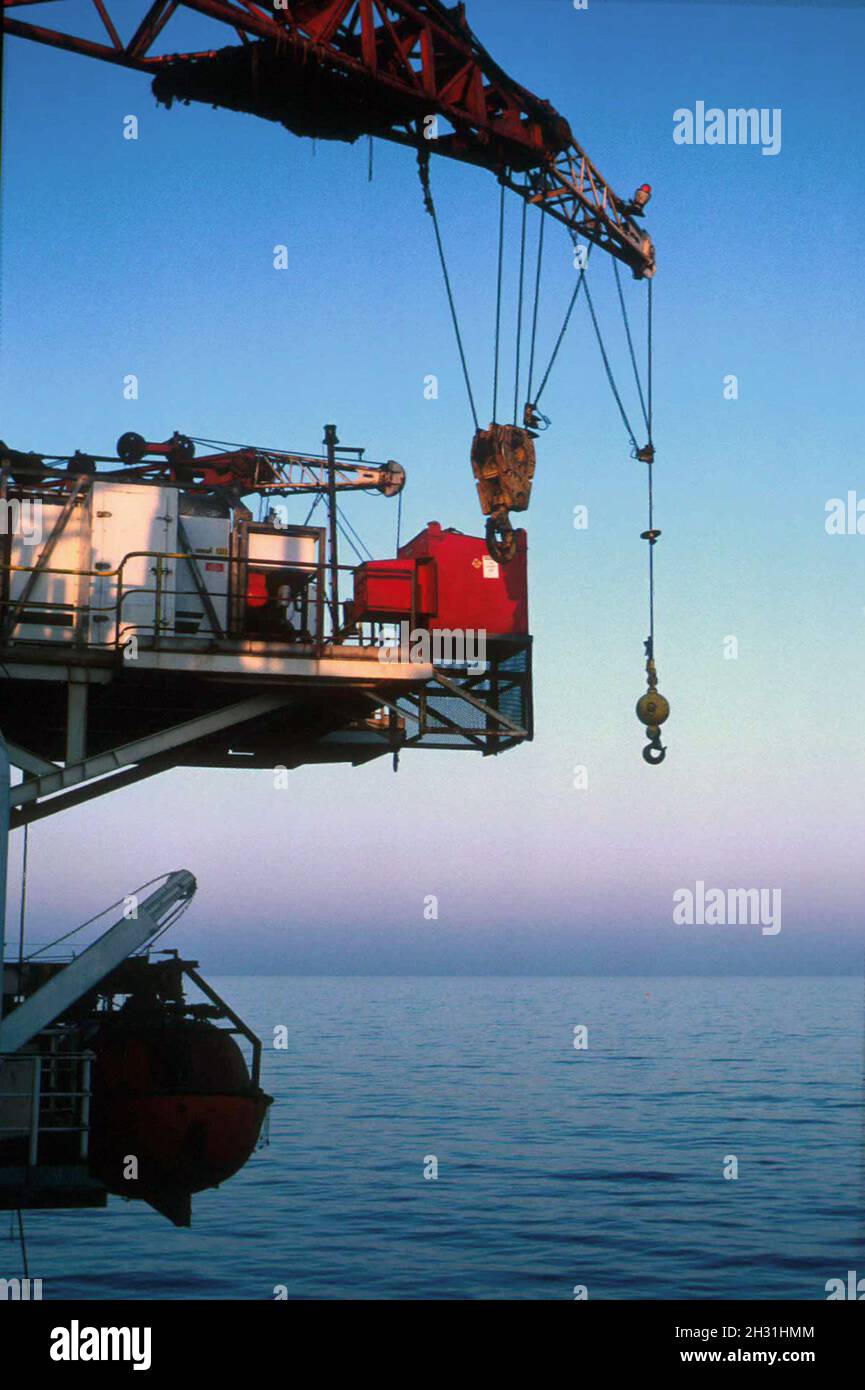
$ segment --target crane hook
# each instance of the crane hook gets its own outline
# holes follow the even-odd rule
[[[517,549],[517,538],[507,511],[499,510],[487,520],[485,537],[488,551],[492,559],[498,563],[506,564],[515,557]]]
[[[666,747],[661,744],[659,728],[647,729],[647,735],[651,735],[650,740],[642,750],[642,755],[645,761],[651,765],[658,765],[664,761],[666,754]]]
[[[651,635],[645,644],[646,660],[647,691],[637,702],[636,710],[637,718],[645,727],[646,736],[649,741],[642,751],[643,759],[651,765],[657,765],[664,761],[666,749],[661,742],[661,726],[669,716],[670,710],[669,701],[657,690],[658,680],[653,651],[653,640]]]

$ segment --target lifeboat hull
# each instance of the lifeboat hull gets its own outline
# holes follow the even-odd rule
[[[228,1180],[242,1168],[256,1148],[271,1098],[252,1083],[239,1048],[227,1032],[209,1025],[178,1025],[149,1029],[113,1029],[96,1043],[90,1169],[111,1194],[146,1200],[181,1226],[189,1224],[190,1195]]]

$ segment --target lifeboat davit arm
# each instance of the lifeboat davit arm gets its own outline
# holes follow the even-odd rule
[[[13,1010],[0,1024],[0,1053],[12,1053],[23,1047],[91,990],[129,956],[142,947],[173,920],[183,906],[193,897],[197,887],[195,877],[187,869],[169,873],[163,884],[135,907],[135,916],[123,916],[79,956]]]

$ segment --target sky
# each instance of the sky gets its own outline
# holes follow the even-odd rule
[[[536,741],[496,759],[429,751],[367,766],[301,769],[278,791],[269,772],[178,770],[31,827],[27,930],[44,942],[162,870],[191,868],[200,891],[171,941],[214,972],[757,974],[861,972],[864,940],[861,904],[865,535],[827,535],[826,502],[865,489],[862,467],[861,64],[865,19],[860,6],[592,2],[581,12],[566,0],[469,0],[469,22],[499,65],[566,115],[577,138],[620,194],[651,182],[648,227],[656,244],[655,333],[656,652],[661,688],[672,704],[663,766],[647,768],[633,705],[643,690],[646,623],[645,468],[632,459],[581,303],[541,404],[553,423],[542,437],[528,526]],[[403,537],[433,520],[479,535],[482,528],[469,463],[472,427],[429,224],[410,151],[376,142],[370,183],[367,147],[306,142],[255,118],[198,107],[156,108],[147,77],[10,38],[3,61],[1,437],[19,449],[108,452],[125,429],[162,439],[172,432],[317,451],[325,421],[336,421],[344,439],[406,466]],[[499,192],[491,175],[441,160],[433,183],[482,420],[490,414]],[[781,890],[783,929],[674,923],[674,893],[696,885]],[[782,148],[674,143],[674,112],[698,104],[782,111]],[[552,223],[548,233],[538,355],[548,357],[575,281],[566,231]],[[630,415],[638,414],[609,258],[595,254],[589,281]],[[358,497],[346,511],[374,554],[394,553],[395,503]],[[519,207],[508,199],[504,379],[512,399]],[[643,344],[646,287],[622,277],[638,344]],[[21,832],[12,840],[9,917],[17,922]],[[205,34],[207,21],[181,20],[173,43]],[[123,399],[123,378],[139,376],[139,399]],[[273,269],[273,246],[288,247],[288,270]],[[127,115],[139,118],[139,139],[122,138]],[[438,400],[424,399],[427,375],[439,377]],[[576,506],[588,507],[588,528],[573,528]],[[738,399],[724,399],[728,376],[738,378]]]

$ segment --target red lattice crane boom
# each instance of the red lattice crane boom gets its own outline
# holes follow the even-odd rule
[[[6,33],[154,74],[153,88],[159,102],[196,101],[246,112],[280,123],[299,135],[353,141],[367,134],[487,168],[511,189],[565,225],[574,237],[582,236],[628,265],[636,278],[651,277],[656,266],[652,241],[637,221],[651,191],[645,184],[630,201],[617,196],[573,137],[567,121],[548,103],[518,84],[499,67],[470,30],[462,3],[449,9],[441,0],[273,0],[270,6],[237,0],[140,0],[140,19],[128,42],[123,41],[109,11],[110,0],[92,0],[94,17],[105,33],[99,40],[31,23],[24,15],[36,0],[3,0]],[[170,20],[189,11],[229,28],[240,41],[219,49],[155,53],[153,49]],[[440,134],[430,117],[448,126]]]

